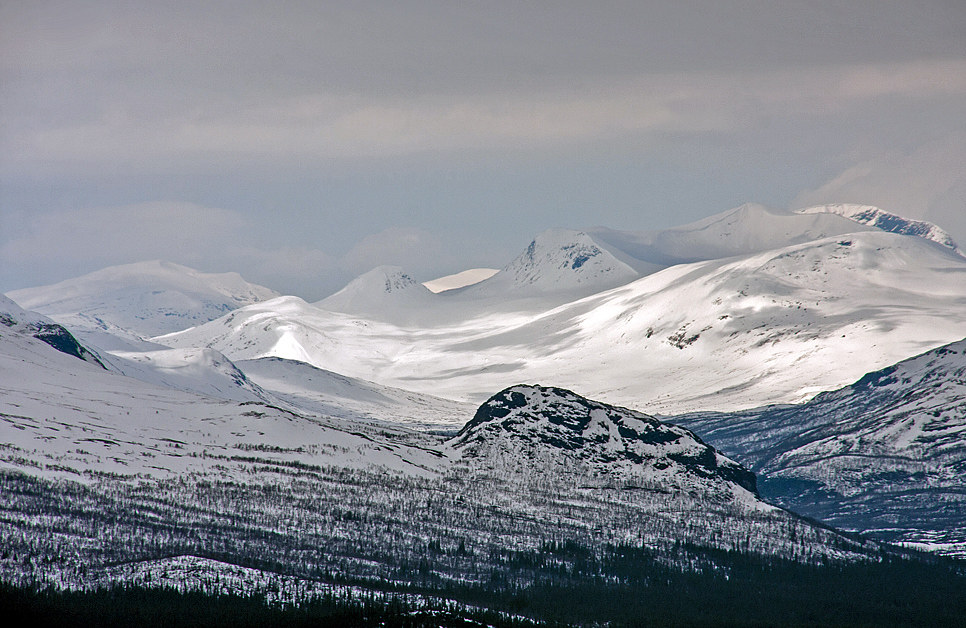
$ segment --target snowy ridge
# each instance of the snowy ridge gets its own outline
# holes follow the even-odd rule
[[[124,375],[160,386],[232,401],[248,401],[263,402],[281,405],[277,399],[247,378],[241,370],[221,353],[212,348],[197,349],[167,349],[143,352],[115,352],[104,357],[112,369]]]
[[[236,366],[244,372],[248,380],[256,383],[285,405],[307,412],[326,416],[400,424],[422,429],[454,428],[462,425],[474,410],[469,404],[380,385],[317,368],[307,363],[275,357],[266,357],[253,360],[240,361]]]
[[[291,297],[253,305],[191,330],[153,340],[172,347],[214,347],[234,361],[270,357],[300,360],[319,368],[384,385],[479,404],[492,393],[522,381],[546,381],[582,391],[605,402],[667,414],[704,409],[736,410],[765,404],[798,402],[853,382],[866,373],[966,336],[966,259],[923,239],[869,229],[747,256],[678,265],[607,291],[536,313],[488,310],[483,302],[466,301],[464,315],[423,327],[324,311]],[[456,307],[458,296],[435,295]]]
[[[966,467],[966,340],[960,340],[869,374],[843,389],[820,394],[804,405],[757,409],[735,414],[699,414],[669,418],[701,432],[710,441],[766,477],[762,492],[799,512],[851,529],[874,530],[891,540],[937,546],[945,552],[966,555],[966,483],[962,480]]]
[[[598,227],[587,231],[592,237],[624,253],[638,264],[643,275],[677,264],[722,259],[759,253],[826,238],[871,229],[844,218],[828,213],[805,214],[770,208],[757,204],[747,204],[690,224],[659,231],[627,232]]]
[[[230,401],[145,382],[76,359],[23,334],[9,331],[0,335],[0,437],[0,470],[15,470],[46,478],[93,482],[106,476],[121,480],[164,479],[190,474],[230,480],[247,475],[252,461],[245,459],[245,452],[269,452],[280,464],[305,465],[331,464],[351,468],[381,468],[418,474],[433,473],[442,456],[426,447],[428,437],[400,428],[301,414],[259,401]],[[171,386],[179,386],[177,369],[167,374]],[[201,361],[218,354],[201,355]],[[204,387],[205,380],[194,385]]]
[[[934,224],[925,221],[913,220],[886,212],[876,207],[852,204],[839,204],[813,207],[798,210],[798,213],[816,215],[826,213],[840,215],[861,224],[868,225],[889,232],[919,237],[938,243],[962,255],[966,256],[949,234]]]
[[[500,392],[481,405],[475,416],[450,443],[470,468],[499,470],[519,480],[532,481],[551,475],[574,475],[582,483],[607,482],[625,486],[639,484],[666,490],[692,490],[703,488],[706,493],[723,487],[745,494],[758,495],[754,474],[716,452],[688,430],[661,422],[645,414],[592,401],[567,390],[541,386],[517,385]]]
[[[107,268],[53,285],[12,291],[7,295],[23,307],[46,315],[67,326],[84,338],[88,330],[95,333],[119,328],[128,332],[135,338],[143,338],[180,330],[209,321],[236,308],[279,296],[274,291],[245,281],[236,273],[208,274],[169,262],[150,261]]]

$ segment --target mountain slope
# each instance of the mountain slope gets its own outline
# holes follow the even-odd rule
[[[119,349],[146,348],[150,345],[138,345],[138,341],[148,337],[180,330],[209,321],[237,308],[278,296],[274,291],[245,281],[236,273],[208,274],[169,262],[151,261],[112,267],[52,285],[12,291],[7,295],[22,307],[48,316],[104,349]]]
[[[638,278],[640,274],[597,243],[586,233],[560,229],[555,229],[538,234],[524,252],[493,276],[459,291],[452,291],[450,295],[457,294],[464,300],[498,297],[502,299],[513,299],[566,295],[571,299],[583,296],[621,285]]]
[[[317,368],[305,362],[274,357],[240,361],[236,365],[248,379],[289,407],[313,414],[333,417],[394,423],[425,429],[453,428],[462,425],[472,412],[472,407],[468,404],[432,396],[384,386]]]
[[[43,477],[95,482],[106,477],[163,479],[191,473],[229,479],[243,476],[252,463],[244,459],[245,452],[272,451],[277,458],[295,464],[336,464],[355,468],[376,465],[399,469],[411,466],[417,474],[440,458],[418,448],[402,447],[392,441],[409,439],[410,431],[398,431],[387,440],[388,428],[301,415],[260,402],[228,401],[148,383],[110,371],[58,351],[27,334],[4,328],[0,329],[0,443],[0,470],[23,472]],[[423,437],[413,434],[417,446]]]
[[[678,264],[729,258],[759,253],[831,237],[873,229],[845,217],[822,211],[796,213],[755,204],[747,204],[690,224],[658,231],[627,232],[598,227],[587,231],[590,236],[622,252],[638,263],[645,265],[644,274]]]
[[[97,365],[103,368],[103,365],[95,354],[78,342],[68,330],[47,318],[23,309],[7,297],[0,295],[0,328],[0,334],[6,329],[7,333],[18,335],[25,335],[41,341],[61,352]]]
[[[921,238],[869,230],[747,256],[678,265],[621,286],[538,313],[471,309],[465,318],[436,321],[435,325],[401,325],[320,310],[291,297],[250,306],[195,329],[154,340],[173,347],[213,347],[235,361],[271,356],[305,361],[317,367],[393,387],[477,403],[518,381],[550,381],[610,403],[672,414],[701,409],[728,410],[804,400],[817,393],[849,384],[868,372],[966,335],[966,260],[949,249]]]
[[[933,241],[961,254],[963,253],[951,236],[936,225],[925,221],[907,219],[897,215],[889,213],[875,207],[850,204],[839,204],[814,207],[798,210],[799,214],[820,214],[825,213],[841,215],[858,223],[868,225],[889,232],[919,237]]]
[[[343,289],[315,304],[318,308],[339,312],[343,312],[374,319],[405,322],[416,312],[432,306],[432,302],[435,296],[429,289],[414,280],[398,266],[379,266],[353,280]]]
[[[604,406],[559,389],[517,387],[493,398],[455,439],[364,422],[309,417],[260,403],[222,401],[154,386],[96,368],[20,333],[0,334],[0,491],[0,534],[6,550],[0,558],[0,580],[70,588],[94,587],[121,565],[138,566],[190,556],[208,556],[223,564],[249,565],[313,582],[342,578],[390,587],[458,583],[512,590],[542,582],[568,582],[586,560],[597,561],[620,547],[639,553],[648,563],[678,570],[701,569],[733,551],[809,564],[825,561],[859,561],[878,554],[880,546],[811,523],[757,499],[752,475],[684,431],[631,411]],[[492,466],[495,450],[514,456],[521,465]],[[579,454],[584,465],[535,465]]]
[[[559,388],[519,385],[500,392],[481,405],[476,414],[450,443],[468,466],[502,471],[523,481],[531,481],[551,475],[574,475],[581,484],[603,482],[625,486],[637,484],[664,490],[702,490],[705,494],[720,489],[739,494],[750,503],[757,494],[755,474],[719,454],[686,429],[663,423],[645,414],[596,402]]]
[[[733,414],[698,414],[670,418],[702,433],[708,440],[766,477],[762,492],[795,510],[850,529],[874,530],[885,539],[917,543],[966,556],[966,340],[961,340],[864,376],[848,387],[822,394],[804,405],[764,408]]]

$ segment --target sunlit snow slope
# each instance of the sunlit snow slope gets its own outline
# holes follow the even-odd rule
[[[119,374],[56,349],[22,330],[21,323],[0,327],[0,470],[19,470],[36,476],[88,481],[108,477],[131,478],[168,478],[191,472],[215,478],[235,479],[249,473],[253,455],[268,451],[281,461],[296,464],[328,464],[359,468],[378,466],[421,474],[437,465],[442,456],[420,446],[427,437],[409,431],[387,429],[385,422],[376,426],[362,422],[301,415],[257,401],[229,401],[153,385]]]
[[[795,402],[854,381],[869,372],[966,335],[966,258],[930,240],[858,226],[858,231],[747,255],[674,266],[614,288],[540,312],[488,310],[472,297],[450,296],[452,307],[463,307],[461,318],[431,324],[395,324],[369,317],[325,311],[291,296],[253,305],[191,330],[154,339],[172,347],[213,347],[236,361],[271,356],[304,361],[320,368],[405,389],[476,402],[516,382],[550,381],[604,401],[666,413],[703,409],[733,409],[777,402]]]

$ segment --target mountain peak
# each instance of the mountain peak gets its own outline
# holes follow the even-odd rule
[[[173,263],[155,260],[110,267],[51,285],[11,291],[8,296],[24,307],[48,316],[72,329],[84,340],[89,340],[103,347],[104,330],[115,327],[131,333],[131,338],[156,336],[182,330],[214,319],[234,309],[280,296],[272,290],[246,281],[236,273],[205,273]]]
[[[383,265],[375,268],[355,278],[341,290],[314,304],[320,308],[331,311],[370,316],[382,320],[395,320],[408,309],[425,303],[434,296],[430,290],[407,274],[398,266]]]
[[[621,261],[584,232],[561,229],[552,229],[538,234],[525,250],[498,273],[468,289],[467,294],[474,292],[512,293],[536,296],[558,293],[568,293],[577,297],[626,284],[640,277],[639,273],[627,264]]]
[[[755,475],[714,450],[687,429],[665,423],[643,413],[590,400],[566,389],[533,385],[517,385],[501,391],[482,404],[475,415],[450,443],[465,460],[475,460],[492,469],[502,469],[526,478],[549,471],[561,474],[577,474],[585,481],[606,480],[683,488],[720,488],[727,486],[757,494]]]
[[[908,219],[901,216],[884,211],[876,207],[856,204],[832,204],[801,209],[796,213],[805,214],[834,214],[845,217],[857,223],[870,226],[885,231],[899,234],[920,237],[935,242],[952,250],[966,257],[966,253],[961,250],[949,234],[935,224],[925,221]]]

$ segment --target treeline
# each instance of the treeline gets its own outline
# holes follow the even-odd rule
[[[552,575],[524,588],[495,581],[485,586],[446,585],[441,587],[403,586],[403,590],[452,601],[433,604],[407,602],[397,583],[393,592],[362,595],[326,594],[294,607],[268,603],[263,596],[207,595],[132,587],[115,587],[92,592],[67,592],[0,585],[0,606],[15,625],[96,627],[261,626],[401,626],[521,627],[534,625],[527,617],[549,626],[606,625],[617,627],[842,627],[962,627],[966,616],[966,564],[935,558],[912,559],[883,556],[881,561],[847,564],[810,565],[728,551],[710,551],[695,547],[679,546],[682,557],[704,566],[696,571],[683,571],[663,564],[650,549],[615,545],[599,559],[575,543],[545,546],[538,552],[504,553],[505,566]],[[556,571],[566,556],[568,575]]]
[[[536,563],[555,573],[526,589],[466,592],[461,600],[546,620],[585,624],[597,622],[630,627],[688,626],[701,627],[777,626],[786,627],[966,627],[966,563],[932,556],[899,556],[884,554],[877,560],[854,563],[807,564],[739,552],[680,545],[677,556],[658,555],[648,548],[613,546],[598,559],[570,543],[561,550],[566,554],[568,574],[561,573],[552,547],[541,552],[507,553],[506,559],[532,570]],[[670,566],[666,563],[690,562],[695,568],[689,571]]]
[[[33,589],[0,584],[0,609],[4,610],[5,626],[37,628],[202,628],[376,628],[475,628],[532,628],[534,622],[480,609],[468,609],[452,603],[417,607],[405,601],[393,598],[340,596],[332,595],[317,598],[296,607],[268,603],[263,596],[209,595],[193,592],[184,593],[171,590],[119,586],[95,591],[77,592]]]

